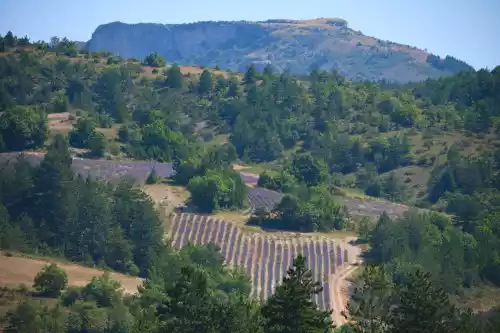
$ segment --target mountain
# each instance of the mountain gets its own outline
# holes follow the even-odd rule
[[[201,22],[185,24],[172,24],[166,25],[149,23],[129,24],[118,22],[101,25],[96,29],[87,45],[90,51],[106,50],[121,56],[142,59],[150,53],[156,51],[168,61],[183,64],[191,64],[225,68],[235,71],[243,71],[248,63],[254,63],[258,68],[270,64],[278,71],[289,70],[296,75],[310,72],[313,68],[337,70],[342,75],[359,80],[386,80],[398,82],[418,81],[428,78],[433,78],[455,74],[463,70],[473,69],[467,64],[449,56],[443,59],[411,46],[394,43],[367,36],[350,28],[345,20],[334,18],[322,18],[311,20],[271,20],[260,22]]]

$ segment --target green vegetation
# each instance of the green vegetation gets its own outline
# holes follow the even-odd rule
[[[340,331],[345,333],[380,332],[394,333],[399,332],[433,332],[437,333],[498,332],[500,313],[500,308],[493,310],[487,318],[476,315],[469,311],[461,311],[452,303],[446,293],[432,282],[430,274],[417,271],[409,274],[405,282],[398,287],[392,283],[382,267],[367,267],[363,272],[348,304],[348,310],[345,316],[352,322],[341,327]]]
[[[401,86],[350,81],[334,72],[315,71],[300,80],[289,73],[274,74],[270,65],[261,72],[251,65],[244,76],[217,76],[207,68],[200,76],[183,74],[176,64],[151,76],[134,60],[111,59],[109,53],[78,53],[75,43],[55,38],[49,43],[32,43],[9,34],[0,39],[6,54],[0,57],[0,150],[7,151],[49,148],[41,164],[33,167],[22,154],[17,160],[2,160],[0,171],[0,249],[63,257],[70,260],[146,278],[137,295],[125,296],[108,276],[93,279],[85,288],[66,287],[65,275],[55,266],[46,267],[37,277],[34,286],[44,297],[59,297],[55,303],[22,302],[6,316],[7,329],[13,332],[214,332],[327,332],[332,330],[329,313],[318,311],[310,298],[321,289],[299,256],[274,295],[262,305],[249,299],[251,284],[239,268],[224,266],[224,258],[214,245],[188,246],[177,252],[166,243],[159,216],[150,197],[125,180],[117,185],[76,176],[71,169],[70,146],[87,149],[94,156],[122,155],[133,158],[172,162],[176,171],[174,182],[188,187],[194,205],[204,212],[245,207],[246,187],[232,167],[233,162],[272,163],[274,171],[261,174],[258,185],[285,193],[283,200],[272,211],[254,210],[251,222],[269,228],[309,232],[357,227],[362,241],[368,242],[367,267],[358,279],[347,315],[353,322],[338,329],[345,332],[492,332],[499,327],[496,308],[488,319],[455,308],[450,298],[471,287],[479,288],[486,283],[500,287],[500,155],[497,151],[499,107],[500,69],[465,72],[457,76]],[[353,221],[335,198],[342,186],[395,201],[410,202],[431,210],[424,212],[412,210],[394,220],[383,214],[375,225],[367,219]],[[67,138],[49,132],[47,114],[68,111],[76,121]],[[409,176],[417,169],[427,174],[417,188]],[[103,128],[117,130],[117,137],[102,135]],[[228,137],[227,142],[205,142],[220,136]],[[158,180],[154,170],[147,179],[150,184]],[[118,153],[111,155],[111,146],[117,146]]]
[[[208,212],[212,212],[221,209],[242,208],[246,199],[246,188],[242,179],[236,172],[226,171],[219,171],[209,170],[202,176],[196,176],[190,179],[187,187],[191,194],[192,202],[203,211]]]
[[[110,64],[100,61],[107,53],[86,53],[73,55],[70,62],[64,50],[70,42],[54,40],[52,44],[33,43],[29,50],[17,46],[11,47],[8,55],[0,57],[2,77],[0,87],[1,137],[0,148],[5,151],[42,148],[47,135],[45,114],[69,110],[77,120],[69,135],[72,147],[88,149],[86,156],[149,159],[175,163],[179,175],[177,181],[186,186],[194,176],[191,188],[203,194],[211,186],[210,195],[193,196],[196,205],[205,211],[243,207],[240,190],[233,191],[232,178],[236,179],[228,167],[206,176],[209,168],[201,167],[200,157],[209,154],[214,138],[222,136],[228,139],[231,149],[231,161],[238,159],[246,163],[273,163],[276,173],[263,174],[258,185],[297,197],[319,214],[328,214],[308,188],[323,185],[331,194],[340,187],[361,189],[365,194],[395,201],[429,207],[445,196],[446,191],[427,184],[429,178],[433,183],[442,167],[448,170],[447,155],[452,146],[458,147],[461,156],[478,155],[494,151],[498,116],[498,69],[465,72],[457,76],[401,86],[349,81],[337,73],[315,70],[299,80],[288,73],[276,74],[269,65],[260,73],[253,64],[249,66],[244,76],[217,76],[207,68],[198,76],[184,76],[176,63],[151,78],[136,61],[117,59]],[[302,230],[327,230],[326,226],[346,224],[330,221],[307,226]],[[118,123],[118,136],[103,136],[99,127],[109,128]],[[473,137],[468,148],[464,143]],[[10,134],[11,127],[19,129]]]
[[[33,333],[50,333],[59,332],[63,333],[86,332],[104,333],[115,332],[224,332],[263,332],[260,326],[261,318],[259,305],[248,298],[250,289],[250,281],[237,270],[233,270],[223,266],[223,259],[219,252],[211,245],[196,247],[187,247],[178,253],[165,248],[163,260],[156,264],[150,278],[140,288],[135,296],[124,294],[119,283],[110,279],[107,273],[100,277],[95,277],[85,287],[70,287],[54,302],[31,300],[21,302],[6,315],[4,329],[8,332]],[[58,295],[46,295],[54,298]],[[46,274],[43,270],[39,275]]]
[[[0,151],[18,151],[27,149],[42,148],[47,137],[48,128],[47,123],[47,116],[41,109],[19,106],[14,107],[6,109],[4,113],[0,114]]]
[[[163,57],[159,56],[157,52],[153,53],[151,53],[147,56],[145,58],[143,62],[144,65],[156,67],[164,67],[166,63]]]
[[[71,168],[71,159],[68,152],[68,143],[62,136],[58,135],[39,166],[33,168],[21,155],[18,160],[7,164],[3,163],[0,173],[0,211],[4,212],[0,221],[1,243],[2,248],[52,255],[62,255],[75,261],[107,267],[124,272],[146,276],[152,262],[156,261],[163,247],[162,240],[161,222],[155,211],[153,201],[139,189],[126,181],[114,186],[101,182],[75,176]]]
[[[264,319],[264,326],[265,332],[273,333],[288,332],[327,332],[332,328],[331,311],[320,311],[311,300],[312,297],[322,291],[321,285],[313,280],[311,271],[306,268],[304,257],[299,255],[293,262],[293,266],[288,270],[287,275],[284,279],[282,284],[277,288],[275,294],[268,299],[267,303],[263,306],[262,311]]]
[[[148,176],[146,180],[146,184],[152,185],[150,184],[155,184],[159,181],[158,176],[155,168],[154,167]]]
[[[192,203],[204,212],[213,212],[222,209],[238,209],[244,207],[246,200],[246,187],[239,174],[233,171],[230,164],[236,159],[236,153],[234,147],[230,144],[211,148],[201,157],[192,157],[184,161],[180,160],[176,160],[175,167],[176,173],[174,178],[179,184],[186,185],[191,193],[191,197]]]
[[[45,266],[36,276],[34,280],[34,287],[39,291],[41,295],[51,297],[58,297],[61,293],[67,287],[68,281],[66,272],[54,264],[50,264]]]

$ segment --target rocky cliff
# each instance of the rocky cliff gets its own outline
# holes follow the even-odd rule
[[[262,22],[201,22],[185,24],[165,25],[148,23],[128,24],[117,22],[101,25],[96,29],[87,45],[91,51],[107,50],[121,56],[142,59],[151,52],[157,51],[168,61],[183,64],[201,65],[241,71],[251,62],[262,66],[269,63],[279,72],[287,69],[296,74],[308,73],[312,68],[333,69],[350,78],[362,80],[379,80],[383,79],[400,82],[415,81],[427,78],[454,74],[462,70],[471,69],[468,65],[451,57],[443,59],[431,55],[423,50],[370,37],[349,28],[346,21],[339,19],[316,19],[307,21],[285,20],[270,20]]]

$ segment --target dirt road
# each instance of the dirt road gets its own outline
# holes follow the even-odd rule
[[[346,319],[342,315],[341,313],[346,310],[347,303],[349,298],[348,287],[349,289],[349,284],[348,277],[354,272],[357,267],[352,265],[349,265],[339,272],[331,277],[330,285],[332,285],[331,292],[331,297],[333,309],[332,318],[337,326],[337,327],[345,323]]]

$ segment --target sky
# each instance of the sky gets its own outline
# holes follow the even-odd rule
[[[218,20],[247,20],[251,21],[271,19],[308,19],[322,17],[339,17],[348,21],[351,28],[380,39],[415,46],[441,56],[451,55],[468,63],[476,68],[493,68],[500,64],[500,0],[422,0],[418,1],[402,0],[255,0],[248,1],[228,0],[86,0],[82,1],[64,0],[0,0],[0,34],[4,35],[9,29],[16,35],[27,35],[33,40],[48,40],[51,36],[67,37],[71,40],[86,41],[90,39],[93,32],[98,25],[115,21],[130,23],[149,22],[166,24]]]

